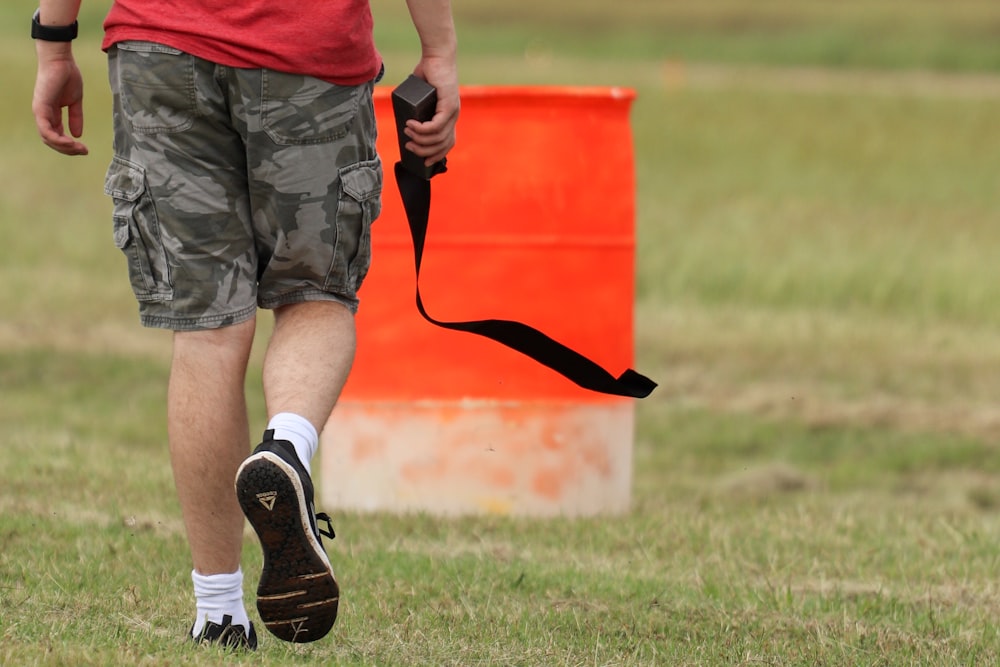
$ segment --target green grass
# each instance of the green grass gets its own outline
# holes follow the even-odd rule
[[[819,427],[783,420],[672,408],[660,401],[640,406],[642,429],[637,449],[636,508],[624,519],[547,520],[339,515],[334,553],[346,595],[334,640],[303,648],[268,641],[261,650],[274,664],[753,664],[754,658],[780,664],[986,664],[997,655],[995,617],[1000,593],[994,584],[998,457],[994,448],[979,440],[847,425]],[[2,386],[16,386],[24,402],[2,406],[0,418],[16,427],[5,442],[0,563],[2,637],[0,656],[5,664],[214,664],[221,659],[212,651],[193,651],[178,639],[189,612],[186,548],[173,497],[165,448],[157,442],[163,424],[141,420],[157,414],[165,371],[163,365],[107,355],[20,353],[0,356]],[[254,573],[260,558],[249,540],[244,566]]]
[[[940,2],[936,0],[850,0],[835,2],[811,2],[807,0],[714,0],[705,3],[686,0],[629,0],[612,5],[596,0],[583,0],[568,6],[560,2],[542,3],[520,0],[498,3],[491,0],[467,0],[455,3],[456,16],[464,33],[463,45],[473,52],[522,52],[571,54],[595,59],[630,60],[662,59],[735,63],[762,62],[777,65],[813,64],[839,67],[920,68],[956,71],[1000,69],[1000,52],[995,45],[1000,29],[1000,7],[983,0]]]
[[[643,277],[642,292],[673,301],[684,295],[710,301],[751,300],[781,306],[832,308],[869,307],[880,312],[918,317],[927,314],[982,321],[994,314],[996,276],[990,256],[998,238],[993,215],[1000,205],[1000,192],[992,175],[1000,171],[1000,145],[990,128],[1000,108],[1000,100],[859,96],[719,90],[692,90],[657,95],[662,115],[655,147],[660,166],[655,176],[664,184],[653,205],[662,225],[647,228],[654,241],[643,248],[673,269],[665,286],[660,275]],[[704,238],[695,227],[714,227],[710,245],[694,247],[685,238]],[[826,258],[816,258],[815,247],[828,249]]]
[[[998,93],[997,6],[989,2],[637,1],[621,3],[456,2],[465,83],[622,84],[639,92],[632,114],[638,180],[637,367],[662,383],[652,397],[637,404],[633,511],[622,517],[557,520],[337,514],[331,555],[344,589],[342,615],[331,639],[305,647],[264,638],[259,656],[235,657],[190,647],[181,640],[191,615],[190,564],[169,469],[163,406],[170,334],[140,329],[100,188],[110,153],[107,92],[97,37],[106,2],[87,3],[78,53],[87,77],[87,159],[65,159],[40,147],[29,113],[34,58],[25,27],[34,5],[18,0],[0,7],[6,99],[0,105],[0,228],[4,233],[0,297],[0,665],[332,664],[525,665],[989,665],[1000,661],[998,561],[1000,530],[1000,267]],[[401,3],[375,3],[391,83],[413,66],[415,43]],[[261,563],[250,533],[244,558],[249,602]],[[260,427],[259,358],[246,382],[256,429]]]

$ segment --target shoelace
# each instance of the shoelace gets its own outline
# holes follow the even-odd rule
[[[332,520],[328,514],[324,512],[315,513],[316,524],[316,528],[319,534],[324,536],[331,540],[336,537],[332,524]],[[324,522],[326,525],[326,530],[320,527],[320,522]]]

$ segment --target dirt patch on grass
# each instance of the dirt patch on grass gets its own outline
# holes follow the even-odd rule
[[[705,377],[704,369],[674,367],[656,378],[669,378],[658,387],[659,398],[688,407],[707,409],[711,411],[757,415],[773,419],[793,419],[815,428],[851,426],[892,429],[910,433],[931,432],[956,434],[992,441],[1000,441],[1000,406],[964,400],[959,397],[948,403],[909,397],[872,393],[854,399],[831,396],[825,386],[804,382],[767,380],[741,385],[713,381]]]
[[[793,466],[783,463],[774,463],[769,465],[760,466],[733,473],[719,480],[716,486],[717,491],[725,495],[745,500],[762,500],[769,497],[811,489],[817,486],[813,478]]]
[[[955,584],[916,586],[912,588],[900,588],[876,581],[861,581],[830,579],[812,581],[804,581],[790,584],[787,591],[798,596],[806,596],[837,597],[846,599],[879,598],[899,600],[909,605],[924,605],[930,608],[946,608],[954,610],[958,608],[974,609],[985,614],[996,615],[1000,610],[1000,590],[995,585],[978,582],[974,584]],[[758,584],[762,587],[771,587],[771,582]]]

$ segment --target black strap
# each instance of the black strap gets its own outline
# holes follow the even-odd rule
[[[566,377],[580,387],[607,394],[645,399],[657,385],[655,382],[631,369],[616,378],[590,359],[554,340],[537,330],[520,322],[495,319],[459,322],[443,322],[430,317],[425,310],[419,291],[419,277],[429,217],[431,198],[430,180],[412,173],[400,163],[395,164],[395,176],[406,214],[413,243],[416,274],[416,302],[419,312],[428,322],[443,328],[471,333],[489,338],[522,353]]]

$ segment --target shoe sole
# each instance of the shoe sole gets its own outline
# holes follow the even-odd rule
[[[236,479],[236,492],[242,509],[258,537],[263,551],[263,568],[257,591],[257,609],[267,630],[277,637],[288,642],[302,643],[316,641],[326,635],[335,623],[339,601],[339,589],[327,556],[311,528],[309,511],[298,474],[289,464],[272,452],[262,452],[249,457],[239,469]]]

